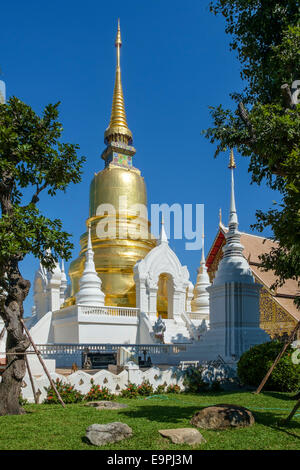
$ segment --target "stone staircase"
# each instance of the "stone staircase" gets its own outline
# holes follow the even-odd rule
[[[183,322],[181,321],[176,321],[172,319],[165,319],[163,320],[166,326],[166,330],[164,334],[164,340],[166,344],[173,343],[190,343],[193,341],[187,328]]]

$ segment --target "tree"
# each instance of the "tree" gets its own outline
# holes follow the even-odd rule
[[[260,210],[256,211],[257,223],[252,226],[261,232],[268,225],[272,230],[274,239],[279,245],[261,256],[261,267],[266,270],[273,269],[278,278],[273,288],[283,284],[286,279],[300,280],[300,106],[296,89],[300,82],[300,13],[299,0],[215,0],[210,2],[210,10],[215,14],[221,14],[225,17],[226,33],[231,35],[231,50],[236,51],[241,67],[241,76],[246,86],[241,93],[232,93],[231,97],[235,106],[235,110],[225,109],[221,105],[210,109],[214,126],[202,132],[213,143],[218,142],[215,156],[229,148],[236,147],[241,155],[250,159],[249,170],[253,183],[260,185],[264,180],[271,189],[278,190],[281,194],[281,201],[265,213]],[[297,296],[295,301],[300,309],[300,296]]]
[[[23,278],[18,265],[30,252],[47,268],[52,271],[60,256],[69,260],[73,246],[68,239],[70,235],[62,230],[62,222],[58,219],[50,220],[41,213],[37,206],[41,193],[46,192],[52,197],[59,191],[65,191],[70,183],[78,183],[81,179],[81,170],[85,157],[78,158],[76,152],[79,146],[59,141],[63,129],[58,119],[58,104],[46,106],[40,118],[30,107],[13,96],[7,103],[0,105],[0,201],[1,207],[0,230],[0,315],[4,321],[7,332],[6,350],[8,362],[0,384],[0,415],[11,414],[21,414],[23,411],[19,404],[21,385],[26,371],[25,352],[29,345],[28,339],[24,333],[21,320],[24,312],[23,303],[30,289],[30,282]]]

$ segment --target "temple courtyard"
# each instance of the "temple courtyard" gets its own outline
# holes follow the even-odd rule
[[[222,391],[197,394],[168,394],[130,399],[116,398],[117,403],[128,404],[127,408],[116,410],[98,410],[81,403],[66,405],[65,410],[59,405],[41,404],[37,405],[29,404],[24,406],[26,414],[19,416],[5,416],[1,418],[0,450],[23,450],[27,449],[60,450],[78,449],[89,450],[194,450],[300,450],[300,412],[296,415],[288,425],[283,425],[282,420],[287,417],[295,402],[288,393],[266,392],[256,395],[249,391],[226,392]],[[174,444],[159,434],[160,429],[192,427],[190,420],[194,413],[207,406],[222,403],[232,403],[248,408],[254,414],[255,424],[249,427],[218,431],[199,429],[206,442],[194,447],[184,444]],[[125,423],[132,428],[133,434],[131,438],[101,447],[90,445],[84,439],[87,427],[95,423],[105,424],[114,421]]]

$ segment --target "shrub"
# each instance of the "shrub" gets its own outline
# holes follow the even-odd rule
[[[174,385],[169,385],[167,388],[167,393],[174,393],[179,394],[181,391],[180,387],[176,384]]]
[[[61,397],[65,404],[71,404],[80,402],[83,400],[84,396],[71,385],[68,383],[64,383],[57,378],[55,382],[55,385]],[[58,398],[53,388],[51,386],[47,387],[44,387],[47,393],[47,396],[44,401],[45,404],[58,404],[59,402]]]
[[[213,392],[221,392],[223,390],[221,384],[219,380],[216,380],[212,382],[210,386],[210,391]]]
[[[127,387],[121,391],[121,397],[128,398],[136,398],[138,395],[138,389],[136,385],[131,383],[129,383]]]
[[[114,400],[114,395],[109,391],[107,387],[102,387],[101,389],[100,385],[95,385],[92,381],[92,385],[88,393],[85,395],[84,400],[87,401],[106,400],[111,401],[109,400]]]
[[[155,391],[155,394],[161,394],[165,393],[167,384],[165,383],[161,385],[158,385]]]
[[[138,393],[139,395],[144,396],[149,396],[153,394],[153,387],[148,380],[143,382],[142,383],[142,384],[137,387]]]
[[[239,379],[246,385],[257,387],[261,382],[284,345],[278,341],[271,341],[271,342],[260,344],[251,348],[242,355],[239,361],[237,370]],[[288,392],[293,392],[298,390],[300,385],[300,364],[293,364],[291,357],[293,350],[289,345],[285,353],[276,366],[264,387],[265,390]]]
[[[190,367],[186,369],[185,374],[184,381],[183,383],[185,387],[185,391],[192,393],[196,393],[208,391],[209,387],[209,384],[203,380],[202,375],[203,368]]]

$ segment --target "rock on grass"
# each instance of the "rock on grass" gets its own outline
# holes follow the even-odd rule
[[[164,437],[168,437],[173,443],[177,444],[181,444],[186,443],[184,444],[194,445],[199,444],[207,442],[197,429],[189,428],[177,428],[175,429],[171,429],[159,430],[159,433]]]
[[[255,422],[254,417],[250,410],[240,406],[227,404],[221,404],[219,405],[207,407],[199,411],[193,416],[191,420],[191,424],[197,427],[205,429],[213,429],[220,430],[230,428],[234,428],[252,426]]]
[[[97,446],[101,446],[105,445],[109,443],[114,443],[130,437],[132,436],[132,430],[127,424],[119,422],[114,422],[106,424],[94,424],[88,427],[86,431],[86,438],[90,444]]]

